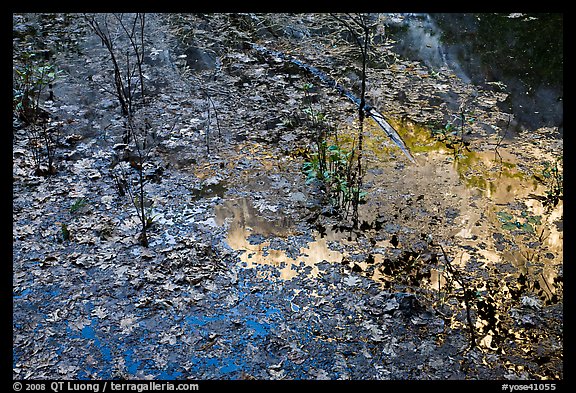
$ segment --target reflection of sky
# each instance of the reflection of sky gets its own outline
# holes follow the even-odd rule
[[[239,285],[239,297],[253,297],[251,302],[240,302],[234,307],[215,308],[208,315],[204,309],[191,308],[188,315],[169,318],[163,313],[151,313],[146,308],[137,310],[132,331],[126,333],[118,328],[118,324],[95,316],[85,320],[86,325],[80,328],[75,320],[60,320],[50,324],[51,329],[61,328],[65,334],[65,341],[57,335],[48,339],[45,344],[54,347],[59,365],[66,366],[68,362],[79,368],[75,379],[83,380],[96,378],[111,379],[124,375],[140,379],[144,376],[151,376],[163,380],[194,378],[211,373],[226,378],[244,370],[250,371],[255,365],[245,355],[246,346],[263,347],[263,341],[269,340],[272,331],[286,318],[283,311],[286,301],[280,297],[276,304],[268,304],[260,298],[261,293],[252,293],[252,283],[241,281]],[[165,363],[157,363],[156,356],[163,353],[188,354],[184,361],[168,354]],[[169,343],[160,339],[161,333],[175,331],[176,342]],[[90,301],[83,306],[88,316],[94,311],[94,304]],[[13,348],[14,365],[20,360],[21,354],[19,348]],[[35,331],[46,331],[45,323],[39,321],[35,326]],[[80,352],[78,360],[69,357],[72,348]],[[36,291],[50,292],[54,287],[36,287]],[[198,339],[193,348],[189,342],[182,337]],[[275,364],[281,360],[265,352]],[[210,350],[202,348],[215,341]],[[229,347],[236,348],[230,352]]]

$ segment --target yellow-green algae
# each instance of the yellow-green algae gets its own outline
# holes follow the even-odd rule
[[[479,189],[489,195],[494,194],[498,186],[502,183],[508,188],[515,187],[508,181],[501,181],[505,179],[516,179],[519,187],[536,186],[536,180],[519,170],[512,156],[502,157],[495,150],[485,151],[475,151],[462,146],[456,150],[448,147],[445,143],[434,137],[430,127],[409,120],[389,118],[388,122],[394,127],[415,157],[434,152],[445,155],[447,160],[451,160],[461,180],[466,186]],[[402,156],[398,148],[388,137],[385,132],[372,119],[367,119],[363,128],[363,139],[362,154],[366,164],[376,167]],[[329,143],[337,144],[345,150],[358,149],[358,140],[359,126],[355,123],[341,128],[336,135],[329,138]]]

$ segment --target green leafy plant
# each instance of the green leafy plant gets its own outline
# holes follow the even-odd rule
[[[477,120],[472,116],[468,115],[464,107],[464,104],[461,104],[458,114],[453,114],[451,119],[446,122],[444,126],[434,126],[430,128],[433,137],[440,142],[444,143],[448,148],[453,150],[455,158],[462,154],[461,153],[463,149],[468,149],[470,143],[464,139],[466,125],[474,123]]]
[[[66,223],[58,222],[54,223],[59,227],[59,228],[58,232],[54,235],[55,237],[55,241],[59,242],[59,243],[71,241],[71,234],[68,226]]]
[[[57,71],[53,65],[46,62],[37,60],[35,53],[23,53],[15,60],[13,68],[13,111],[19,118],[27,124],[36,124],[44,113],[40,107],[42,93],[47,89],[51,87],[53,82],[60,76],[60,71]]]
[[[445,125],[444,127],[434,128],[431,129],[432,133],[433,136],[438,140],[443,142],[450,141],[457,135],[457,131],[455,130],[452,122],[448,121]]]
[[[543,200],[543,204],[549,209],[557,206],[558,202],[563,199],[563,174],[559,164],[562,158],[559,158],[552,163],[548,161],[544,162],[544,167],[539,176],[535,174],[535,177],[548,187],[545,193],[545,197]]]
[[[520,217],[516,217],[509,213],[504,211],[496,212],[497,219],[502,223],[502,229],[511,231],[518,230],[530,234],[534,234],[535,230],[534,225],[541,225],[541,216],[537,216],[529,215],[526,211],[522,211]]]
[[[364,173],[362,161],[363,155],[364,121],[367,114],[366,96],[367,68],[369,57],[369,46],[371,39],[371,31],[377,26],[369,24],[369,14],[356,13],[358,14],[348,14],[342,15],[332,14],[330,15],[343,26],[351,36],[357,50],[359,51],[361,60],[360,97],[358,104],[358,140],[357,151],[355,155],[357,161],[355,170],[354,183],[349,189],[353,191],[352,200],[353,226],[357,227],[359,219],[358,214],[358,206],[361,200],[361,186]]]
[[[328,144],[327,140],[322,140],[317,145],[317,149],[309,155],[307,160],[303,164],[302,169],[307,178],[306,182],[309,184],[315,180],[319,180],[325,188],[328,194],[333,207],[347,214],[349,209],[353,204],[357,195],[360,202],[364,200],[367,193],[359,189],[355,170],[354,166],[355,162],[355,149],[348,151],[337,144]]]
[[[36,53],[22,53],[15,58],[13,68],[13,115],[25,124],[24,129],[28,139],[28,147],[31,153],[37,175],[51,175],[56,173],[56,166],[54,165],[56,150],[60,136],[60,123],[50,121],[50,114],[41,105],[44,92],[49,89],[49,99],[53,96],[51,88],[55,80],[60,76],[60,72],[51,64],[45,61],[38,60]]]
[[[77,198],[72,204],[69,209],[71,214],[75,214],[78,213],[84,209],[88,205],[88,201],[84,198]]]
[[[301,110],[306,116],[306,124],[315,132],[313,151],[305,154],[306,160],[303,164],[302,169],[307,178],[306,182],[310,185],[315,179],[321,182],[328,195],[331,206],[346,218],[350,212],[357,213],[357,205],[365,200],[366,193],[360,189],[360,171],[357,150],[353,145],[349,151],[339,144],[337,131],[331,123],[328,115],[324,112],[313,107],[311,95],[315,86],[308,82],[302,85],[307,106]]]
[[[444,143],[447,147],[455,150],[455,152],[460,150],[460,148],[464,145],[461,133],[455,123],[451,121],[447,121],[443,127],[436,127],[431,129],[432,135],[435,139],[439,141]]]

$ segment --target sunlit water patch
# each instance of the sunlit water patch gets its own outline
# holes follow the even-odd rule
[[[419,193],[424,200],[430,199],[433,204],[453,212],[447,215],[448,225],[439,234],[456,239],[459,244],[454,262],[463,268],[472,259],[476,258],[487,266],[511,264],[517,277],[528,277],[530,289],[539,294],[543,301],[556,302],[561,295],[558,274],[563,262],[563,198],[554,199],[554,182],[562,177],[562,163],[558,159],[558,152],[553,152],[533,143],[517,140],[498,146],[482,147],[478,144],[470,148],[464,144],[447,148],[446,143],[438,141],[430,129],[409,121],[402,122],[391,120],[392,124],[397,128],[417,157],[418,165],[404,167],[399,170],[394,185],[405,192]],[[372,171],[366,178],[374,184],[391,183],[381,172],[391,170],[390,158],[392,149],[389,144],[372,150],[374,159],[368,163],[374,168],[382,168],[382,171]],[[381,140],[381,130],[368,126],[366,147],[370,148],[375,140]],[[435,271],[430,280],[430,287],[438,288],[443,281],[442,272]],[[559,172],[550,172],[554,162],[560,162]],[[383,193],[390,197],[392,192]]]
[[[255,208],[249,199],[241,198],[231,201],[227,201],[222,205],[216,207],[216,221],[219,226],[228,221],[228,232],[226,241],[231,248],[242,252],[239,256],[241,265],[247,268],[252,268],[261,265],[270,265],[278,268],[281,279],[291,279],[300,273],[306,271],[306,273],[314,277],[319,275],[317,264],[324,261],[334,263],[342,261],[342,254],[329,248],[326,239],[317,238],[303,246],[297,245],[302,242],[294,236],[290,220],[283,218],[273,221],[262,217],[262,213]]]
[[[359,206],[359,222],[366,226],[363,234],[361,230],[347,232],[337,226],[326,228],[317,227],[307,238],[297,235],[294,222],[279,211],[267,211],[265,203],[247,198],[228,200],[216,207],[216,224],[228,226],[226,242],[233,249],[239,251],[239,263],[248,269],[268,264],[277,268],[281,279],[291,279],[300,274],[316,277],[321,274],[317,266],[320,262],[341,263],[385,286],[410,276],[408,284],[439,292],[444,289],[447,279],[446,272],[418,254],[410,254],[411,244],[394,244],[394,237],[418,231],[435,239],[454,239],[450,252],[453,265],[460,269],[476,264],[480,268],[510,266],[511,274],[527,281],[522,290],[533,290],[543,301],[556,302],[561,294],[558,276],[559,268],[562,264],[562,231],[563,205],[561,199],[555,206],[547,205],[543,198],[550,186],[541,180],[542,162],[551,162],[555,158],[548,153],[532,152],[540,157],[540,162],[525,158],[525,152],[538,148],[518,142],[511,147],[504,144],[496,149],[480,149],[462,144],[458,149],[437,139],[429,128],[414,122],[391,120],[415,155],[418,164],[411,165],[374,122],[367,121],[364,128],[365,185],[368,203]],[[338,143],[345,148],[351,148],[357,140],[354,127],[339,131]],[[358,241],[361,237],[372,239],[372,244],[367,246]]]

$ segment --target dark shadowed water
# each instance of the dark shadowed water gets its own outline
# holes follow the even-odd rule
[[[493,14],[450,13],[446,14],[392,14],[388,20],[389,34],[396,41],[395,50],[404,57],[423,62],[433,69],[448,67],[459,77],[474,84],[495,89],[505,89],[510,95],[501,109],[514,114],[515,131],[529,131],[544,127],[551,127],[563,136],[563,14]]]

